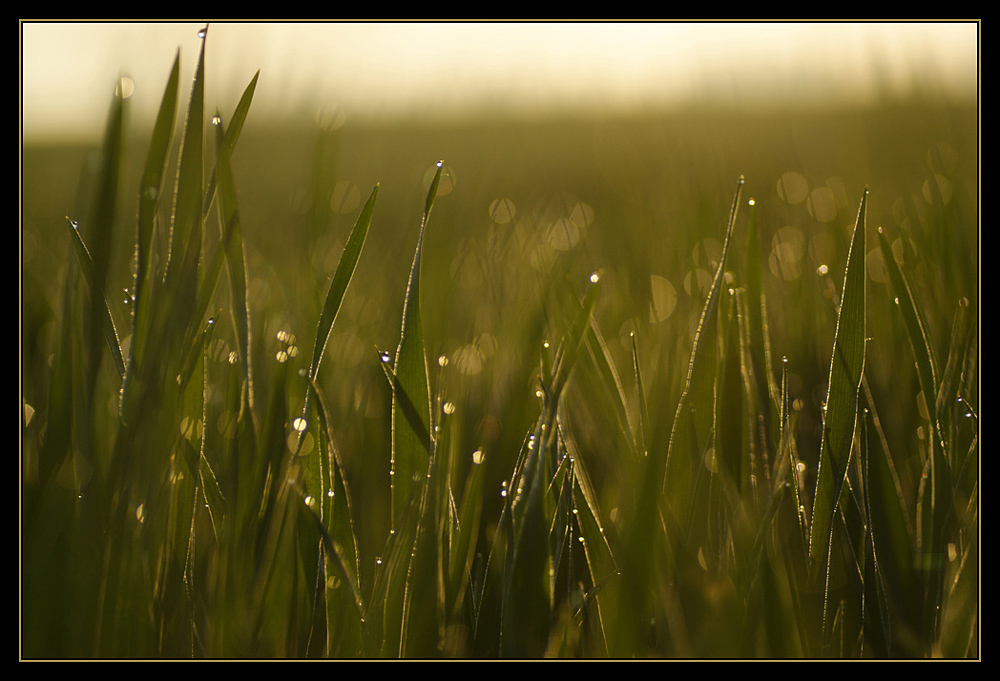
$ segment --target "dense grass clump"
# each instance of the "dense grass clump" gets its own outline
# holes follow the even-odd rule
[[[181,122],[180,54],[172,66],[153,128],[137,146],[130,140],[126,101],[115,95],[101,150],[90,154],[78,188],[51,171],[82,161],[72,150],[26,149],[22,230],[21,653],[24,658],[227,657],[979,657],[978,229],[975,121],[962,106],[893,104],[869,112],[812,112],[775,127],[776,112],[743,111],[735,127],[699,112],[608,121],[582,118],[515,128],[495,123],[372,130],[329,127],[249,133],[256,74],[229,116],[207,113],[203,46]]]

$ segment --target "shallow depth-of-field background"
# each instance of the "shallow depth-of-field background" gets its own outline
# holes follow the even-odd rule
[[[100,149],[34,143],[22,149],[21,299],[21,645],[23,657],[537,656],[658,657],[978,656],[979,165],[977,104],[917,95],[866,106],[703,106],[621,115],[372,124],[330,115],[277,125],[256,118],[252,103],[230,161],[244,257],[250,356],[245,363],[228,267],[199,329],[214,314],[216,327],[194,351],[194,381],[182,391],[170,375],[147,391],[138,418],[154,427],[122,426],[119,376],[102,335],[86,336],[96,320],[67,217],[94,252],[92,223],[103,179]],[[865,190],[865,370],[846,486],[835,515],[829,577],[808,574],[808,517],[812,514],[835,332],[849,251]],[[390,483],[393,434],[409,425],[393,409],[392,374],[410,273],[428,192],[439,159],[444,163],[421,249],[419,305],[426,383],[433,479],[414,527],[396,517]],[[129,353],[138,196],[153,127],[126,124],[104,291],[124,354]],[[715,355],[698,360],[712,378],[694,411],[712,418],[698,452],[678,449],[692,502],[675,502],[656,465],[669,447],[702,315],[722,254],[739,177],[744,177],[709,339]],[[301,446],[298,435],[318,321],[348,238],[376,183],[379,189],[365,243],[314,381],[329,422],[310,414]],[[909,286],[938,384],[950,380],[931,425],[912,336],[890,277],[879,229]],[[512,474],[549,462],[540,507],[510,508]],[[182,78],[161,193],[171,196],[191,88]],[[562,393],[550,396],[554,352],[565,341],[575,362]],[[216,127],[204,111],[204,186],[217,165]],[[173,202],[159,204],[154,246],[164,265]],[[220,235],[216,201],[205,220],[204,270]],[[251,367],[254,403],[240,407],[242,365]],[[752,294],[765,301],[762,337],[752,334]],[[331,500],[349,489],[350,507],[315,502],[329,488]],[[593,305],[586,331],[574,338],[581,305]],[[406,551],[391,545],[397,526],[410,533]],[[238,102],[219,102],[224,126]],[[931,553],[928,527],[946,536]],[[760,250],[750,250],[751,210]],[[232,463],[257,456],[264,468]],[[948,461],[946,477],[927,460]],[[750,356],[766,349],[766,369]],[[940,431],[943,460],[930,441]]]

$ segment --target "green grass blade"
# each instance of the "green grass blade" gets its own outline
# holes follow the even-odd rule
[[[230,123],[225,132],[225,146],[231,156],[234,151],[250,107],[260,73],[259,69],[245,90],[231,118]],[[218,168],[216,168],[211,175],[205,194],[203,205],[203,218],[207,216],[216,194],[216,189]]]
[[[880,226],[877,231],[882,254],[897,305],[902,315],[910,343],[916,359],[918,378],[928,411],[931,426],[936,432],[939,427],[936,414],[937,372],[934,359],[934,354],[929,342],[922,319],[914,301],[909,283],[897,264],[887,237]],[[939,440],[940,434],[933,439]]]
[[[125,364],[119,341],[118,334],[106,298],[100,311],[102,329],[111,353],[112,359],[120,377],[125,378]],[[77,223],[68,220],[73,242],[84,277],[92,293],[98,288],[94,272],[94,264],[89,251],[80,234]]]
[[[691,501],[690,487],[701,453],[709,446],[714,418],[714,376],[717,348],[718,305],[722,294],[726,264],[736,220],[737,211],[744,182],[742,175],[738,181],[730,212],[720,261],[704,306],[695,337],[684,388],[678,405],[671,432],[665,463],[665,483],[670,491],[668,497],[678,510],[674,515],[686,522],[687,509]]]
[[[177,53],[156,118],[140,186],[138,216],[135,271],[133,289],[134,302],[132,324],[133,332],[129,361],[129,375],[134,363],[141,360],[149,330],[149,309],[152,299],[152,275],[150,271],[153,261],[153,241],[156,218],[163,190],[163,177],[175,125],[177,109],[180,53]]]
[[[866,277],[865,250],[867,189],[862,199],[849,253],[831,360],[818,472],[813,508],[809,550],[810,572],[816,578],[827,561],[827,550],[832,536],[834,515],[848,466],[856,427],[859,394],[865,361],[866,325]]]
[[[204,92],[205,70],[204,66],[205,38],[203,34],[200,52],[192,87],[184,130],[177,178],[169,257],[166,274],[166,282],[171,291],[170,311],[175,315],[171,325],[181,337],[185,336],[192,318],[198,281],[198,269],[203,246],[203,230],[202,201],[204,165]]]
[[[636,430],[638,447],[638,452],[644,456],[648,456],[648,450],[649,434],[647,430],[650,424],[647,404],[642,380],[638,355],[637,340],[633,331],[631,336],[633,367],[638,401],[638,422]]]
[[[362,210],[348,239],[327,294],[319,320],[313,353],[308,376],[313,380],[317,377],[325,348],[348,287],[353,276],[367,237],[378,192],[377,183]]]
[[[225,245],[227,268],[229,272],[230,286],[231,313],[235,329],[240,360],[243,368],[248,407],[253,407],[253,376],[251,364],[251,336],[245,255],[241,232],[240,219],[236,201],[236,193],[230,166],[229,152],[220,116],[216,114],[217,169],[219,180],[219,193],[220,203],[219,210],[220,230],[223,235],[222,241]]]
[[[424,235],[440,179],[443,164],[439,162],[428,192],[405,295],[400,336],[392,372],[398,387],[394,392],[392,415],[392,515],[394,528],[399,525],[405,512],[412,504],[427,470],[429,452],[431,448],[429,440],[431,399],[423,335],[420,305],[420,270]],[[399,418],[405,415],[406,425]]]

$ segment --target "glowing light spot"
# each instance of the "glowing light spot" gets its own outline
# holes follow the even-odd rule
[[[780,198],[787,203],[791,205],[796,205],[801,203],[806,200],[809,194],[809,189],[808,182],[803,175],[795,171],[788,171],[779,178],[777,184],[777,191]]]
[[[651,298],[650,303],[650,321],[655,323],[664,321],[672,315],[677,305],[677,293],[673,283],[661,275],[650,275]]]
[[[589,279],[591,283],[595,284],[599,282],[600,278],[600,274],[596,272],[595,272],[590,275]]]
[[[501,225],[507,224],[514,220],[516,213],[516,206],[509,198],[499,198],[490,203],[489,209],[489,214],[494,223]]]
[[[308,424],[306,419],[299,417],[293,420],[293,427],[297,432],[302,432],[307,429]]]
[[[134,93],[135,87],[134,81],[128,77],[122,77],[116,87],[116,94],[123,99],[127,99]]]
[[[454,413],[456,408],[452,402],[448,401],[449,402],[445,402],[442,408],[445,414],[450,415]]]
[[[483,463],[485,456],[482,449],[476,449],[472,454],[473,463],[478,465]]]

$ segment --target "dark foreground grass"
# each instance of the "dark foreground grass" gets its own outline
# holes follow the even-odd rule
[[[115,98],[100,151],[25,149],[23,178],[21,411],[21,657],[979,657],[978,186],[975,111],[934,101],[892,103],[875,110],[656,114],[633,119],[375,128],[265,129],[253,120],[254,75],[238,102],[210,115],[201,56],[190,93],[181,92],[178,61],[169,72],[157,122],[132,136],[126,102]],[[85,168],[79,179],[59,180],[65,167]]]

